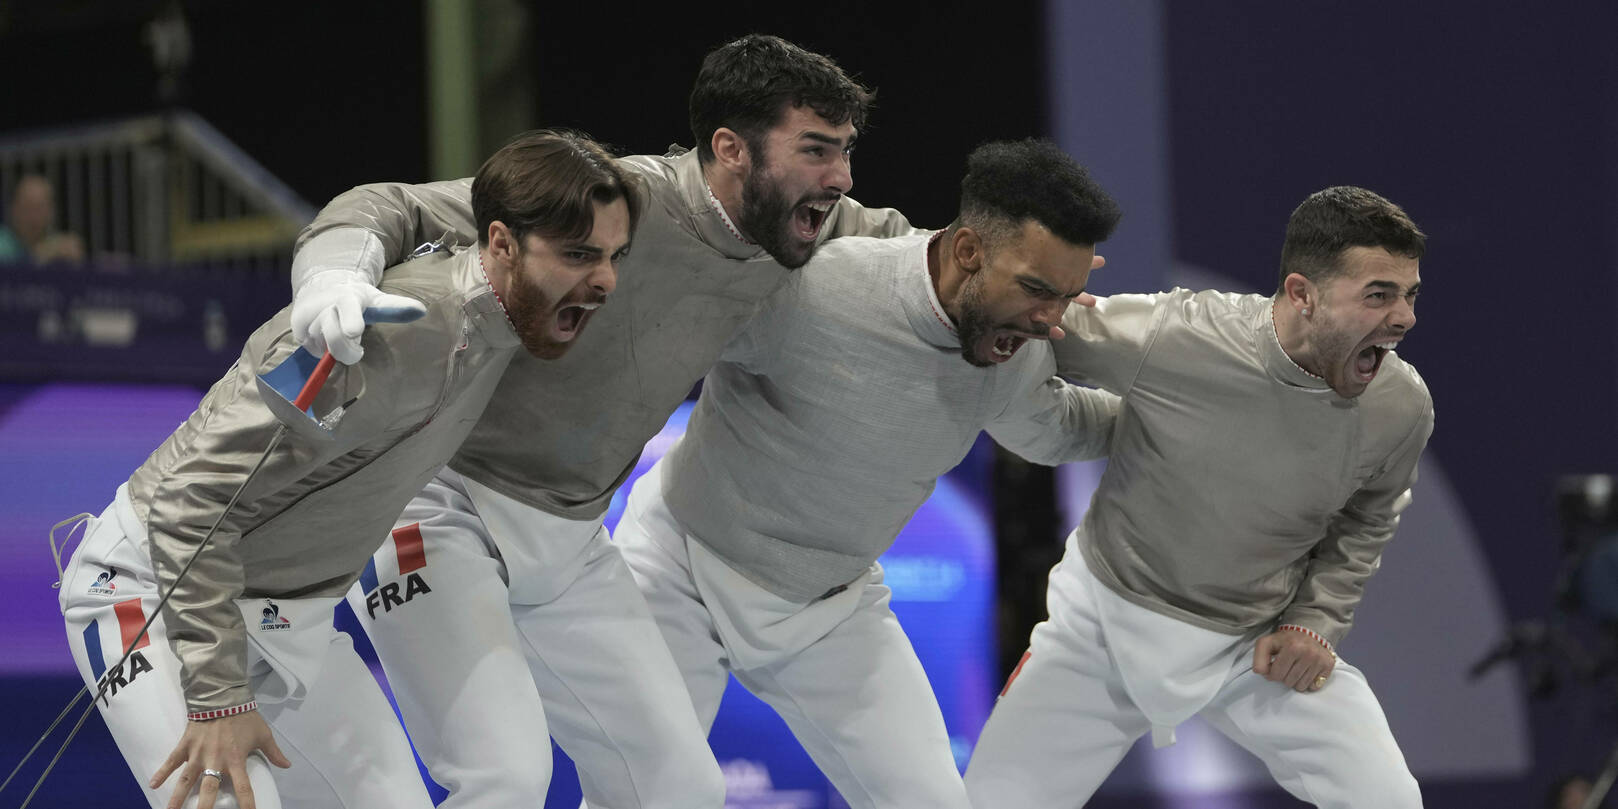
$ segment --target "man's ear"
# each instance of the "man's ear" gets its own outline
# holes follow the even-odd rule
[[[490,223],[487,235],[488,249],[490,258],[508,265],[515,263],[520,252],[520,246],[514,234],[503,222],[497,220]]]
[[[739,175],[745,174],[750,168],[753,157],[746,141],[739,133],[727,127],[720,127],[714,133],[711,139],[710,146],[716,161],[727,172]]]
[[[1289,274],[1283,279],[1282,287],[1287,303],[1301,314],[1306,314],[1318,305],[1318,292],[1313,282],[1302,274],[1294,272]]]
[[[956,265],[969,275],[977,272],[984,266],[985,246],[981,235],[972,228],[964,226],[956,229],[952,236],[950,247]]]

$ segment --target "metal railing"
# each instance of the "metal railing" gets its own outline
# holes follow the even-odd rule
[[[179,112],[82,127],[32,131],[0,139],[0,200],[10,200],[17,182],[26,175],[42,175],[55,186],[57,228],[80,235],[92,262],[105,264],[128,263],[151,266],[228,268],[254,272],[286,273],[296,232],[312,219],[316,210],[195,113]]]

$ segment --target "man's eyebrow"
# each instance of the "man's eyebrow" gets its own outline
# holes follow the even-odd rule
[[[815,131],[806,131],[800,134],[799,138],[818,142],[833,146],[844,147],[845,143],[843,139],[838,137]],[[847,140],[846,145],[851,146],[855,141],[858,135],[852,135]]]
[[[1049,294],[1065,297],[1074,297],[1084,292],[1084,288],[1072,293],[1062,293],[1048,282],[1038,276],[1023,274],[1016,276],[1019,282],[1040,288],[1040,290]]]
[[[587,252],[598,256],[606,253],[605,248],[586,242],[580,242],[576,243],[563,245],[563,250]]]
[[[1366,283],[1363,289],[1378,289],[1399,292],[1403,291],[1407,294],[1414,294],[1420,291],[1421,285],[1419,281],[1406,290],[1397,282],[1385,280],[1374,280]]]

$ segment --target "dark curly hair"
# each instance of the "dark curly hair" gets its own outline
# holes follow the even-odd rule
[[[1029,139],[1020,141],[999,141],[981,145],[970,154],[961,187],[960,213],[952,228],[969,227],[983,236],[990,251],[1014,238],[1025,221],[1034,220],[1071,245],[1092,245],[1109,238],[1122,215],[1117,204],[1079,164],[1049,140]]]
[[[718,47],[705,57],[689,99],[690,124],[702,164],[713,160],[712,137],[720,127],[734,130],[754,149],[762,142],[762,135],[779,121],[788,106],[806,106],[835,126],[851,121],[856,129],[862,128],[876,95],[849,77],[830,58],[810,52],[776,36],[752,34]]]

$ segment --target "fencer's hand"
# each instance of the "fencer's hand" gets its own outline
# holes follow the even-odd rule
[[[425,307],[417,300],[381,292],[361,273],[344,270],[329,270],[312,275],[294,294],[291,315],[292,336],[308,351],[317,356],[329,349],[337,361],[351,366],[363,357],[361,335],[367,322],[405,322],[425,314]]]
[[[1095,296],[1087,292],[1082,292],[1072,301],[1079,305],[1090,308],[1095,307],[1098,301]],[[1091,268],[1092,272],[1105,266],[1107,261],[1102,255],[1095,255],[1092,261]]]
[[[1281,683],[1301,693],[1309,693],[1322,687],[1324,677],[1329,677],[1336,661],[1335,656],[1321,644],[1304,633],[1290,630],[1279,630],[1258,639],[1255,647],[1253,671],[1271,681]]]
[[[254,710],[232,716],[202,721],[189,721],[180,742],[149,782],[150,789],[158,789],[178,768],[180,772],[166,809],[179,809],[195,788],[199,794],[197,809],[212,809],[225,780],[229,781],[241,809],[253,809],[256,805],[246,768],[246,758],[254,750],[261,751],[269,762],[280,768],[289,768],[291,763],[280,750],[269,727],[258,712]],[[205,768],[225,773],[223,779],[204,775]]]

